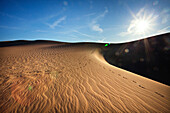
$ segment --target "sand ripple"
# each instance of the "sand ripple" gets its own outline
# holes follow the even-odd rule
[[[8,47],[1,48],[0,56],[0,112],[25,112],[29,113],[36,112],[78,112],[170,112],[170,99],[168,95],[170,91],[170,87],[159,83],[134,74],[115,67],[110,65],[104,61],[97,48],[98,47],[81,46],[61,45],[59,46],[34,45],[30,46]]]

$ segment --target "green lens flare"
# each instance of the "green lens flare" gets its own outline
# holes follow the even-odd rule
[[[32,88],[32,86],[29,86],[28,89],[31,90]]]

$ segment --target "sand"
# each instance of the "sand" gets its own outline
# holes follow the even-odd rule
[[[0,112],[8,113],[11,112],[24,112],[28,113],[46,112],[63,112],[67,113],[86,112],[134,112],[162,112],[166,113],[170,112],[170,86],[157,82],[141,76],[116,67],[108,64],[100,53],[100,49],[96,46],[92,46],[87,44],[81,44],[74,46],[70,44],[39,44],[29,45],[3,47],[0,48]]]

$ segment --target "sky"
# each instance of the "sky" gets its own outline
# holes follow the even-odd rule
[[[131,41],[140,39],[159,34],[170,32],[170,0],[0,0],[0,41],[25,40],[50,40],[66,42],[91,42],[114,43],[119,43]]]

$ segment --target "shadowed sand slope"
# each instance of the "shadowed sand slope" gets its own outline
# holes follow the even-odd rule
[[[81,112],[170,112],[170,99],[169,97],[170,87],[155,81],[143,77],[108,64],[100,53],[100,49],[98,45],[84,44],[68,44],[58,43],[48,44],[42,43],[44,44],[22,45],[3,47],[0,48],[0,112],[32,112]]]
[[[166,33],[168,34],[164,34],[151,37],[136,41],[118,44],[112,44],[106,47],[105,48],[102,52],[106,61],[113,65],[121,68],[138,74],[146,77],[160,82],[165,84],[170,85],[169,73],[170,57],[170,33]]]

